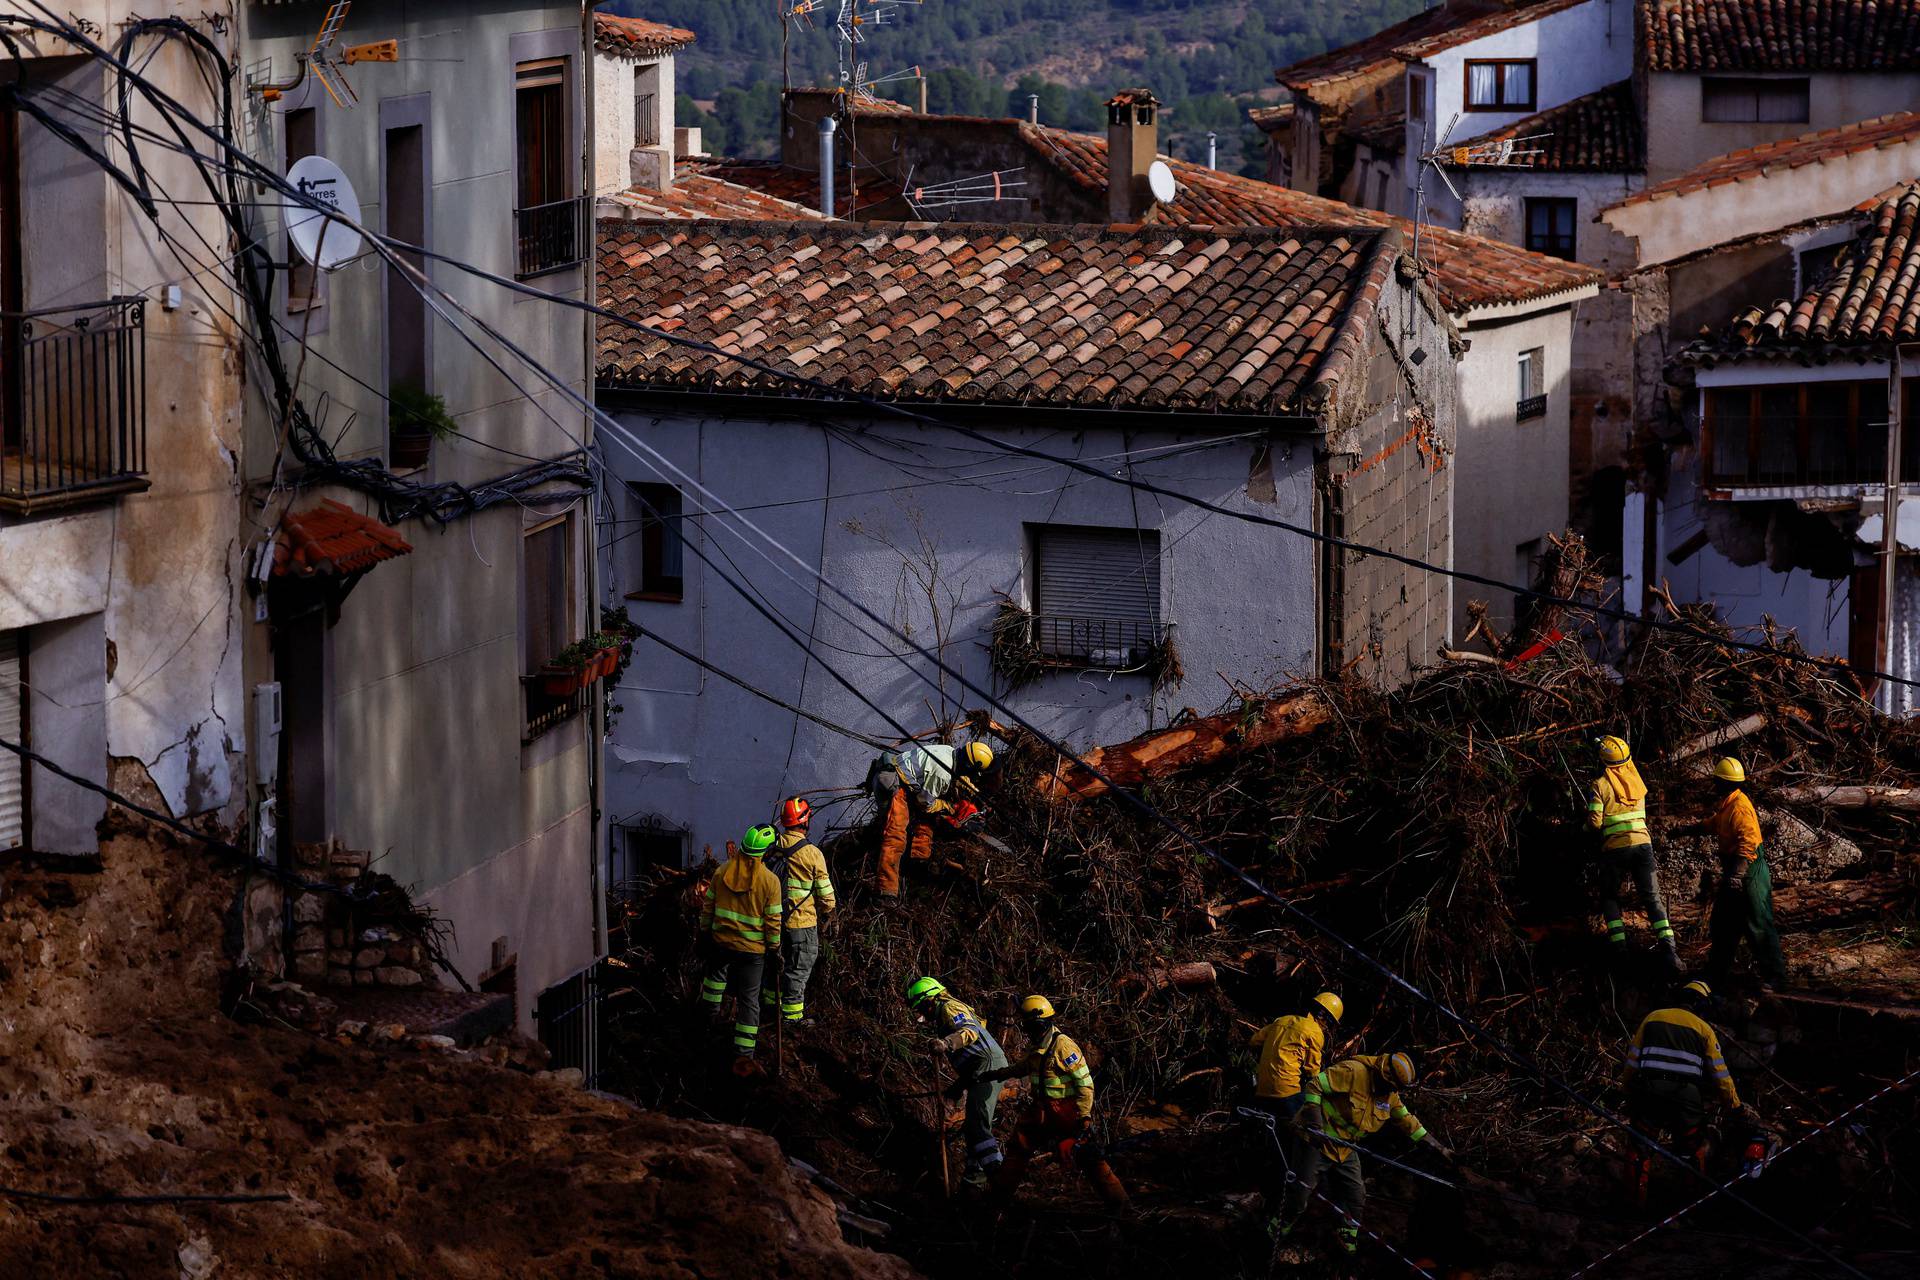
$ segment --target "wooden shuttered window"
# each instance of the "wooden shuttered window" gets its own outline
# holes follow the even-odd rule
[[[24,745],[24,694],[18,632],[0,631],[0,739]],[[0,852],[8,852],[24,846],[26,800],[24,759],[10,751],[0,750]]]

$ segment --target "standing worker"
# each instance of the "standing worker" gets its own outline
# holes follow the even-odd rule
[[[835,892],[823,852],[808,839],[812,810],[805,797],[793,797],[784,802],[780,818],[781,834],[767,858],[768,866],[783,885],[785,907],[782,949],[780,1016],[789,1023],[805,1022],[805,991],[820,954],[820,912],[831,914],[836,908]],[[762,1002],[771,1007],[776,995],[770,987],[763,992]]]
[[[944,1092],[948,1098],[966,1097],[963,1135],[967,1145],[965,1183],[977,1189],[984,1188],[1001,1167],[1004,1158],[993,1130],[1000,1092],[999,1075],[1009,1065],[1003,1050],[971,1007],[955,999],[937,979],[922,976],[909,984],[905,999],[918,1017],[937,1033],[930,1046],[933,1051],[945,1054],[956,1078]]]
[[[1706,982],[1692,981],[1677,991],[1672,1005],[1651,1011],[1640,1024],[1631,1043],[1621,1078],[1633,1124],[1653,1136],[1670,1135],[1703,1171],[1708,1154],[1704,1122],[1705,1086],[1712,1085],[1728,1107],[1757,1129],[1759,1116],[1742,1104],[1714,1031],[1699,1015],[1708,1006],[1712,991]],[[1631,1165],[1637,1198],[1643,1201],[1655,1156],[1650,1150],[1635,1151]]]
[[[1743,937],[1751,942],[1761,978],[1761,990],[1770,991],[1786,982],[1786,968],[1772,912],[1770,870],[1761,829],[1754,806],[1745,792],[1746,774],[1741,762],[1731,757],[1717,760],[1712,775],[1720,801],[1705,826],[1718,841],[1720,858],[1719,879],[1711,915],[1708,974],[1715,984],[1727,980]]]
[[[1601,859],[1602,901],[1610,943],[1623,954],[1627,937],[1620,900],[1620,882],[1627,876],[1634,880],[1669,973],[1679,974],[1680,965],[1673,931],[1660,892],[1652,842],[1646,819],[1647,788],[1632,759],[1628,742],[1610,734],[1597,741],[1596,748],[1603,771],[1590,786],[1589,822],[1602,841]]]
[[[707,948],[701,998],[715,1021],[722,1017],[722,1002],[730,990],[735,997],[734,1045],[737,1071],[750,1064],[756,1050],[760,1018],[760,993],[767,953],[780,945],[782,917],[780,880],[762,863],[765,853],[778,839],[773,827],[762,825],[746,830],[738,844],[728,843],[729,860],[709,882],[699,925]]]
[[[1414,1144],[1424,1141],[1444,1159],[1452,1161],[1453,1153],[1438,1142],[1403,1104],[1399,1091],[1412,1089],[1416,1077],[1412,1058],[1404,1052],[1348,1058],[1312,1076],[1303,1086],[1303,1104],[1295,1123],[1303,1138],[1297,1179],[1289,1185],[1279,1236],[1286,1239],[1298,1225],[1324,1173],[1332,1172],[1332,1198],[1344,1217],[1336,1231],[1342,1251],[1350,1256],[1357,1252],[1366,1196],[1364,1177],[1356,1145],[1393,1120]]]
[[[930,860],[932,851],[931,818],[943,817],[958,827],[979,811],[972,797],[978,794],[979,780],[994,763],[993,750],[983,742],[973,741],[960,750],[950,745],[911,743],[900,749],[883,752],[870,769],[869,786],[883,814],[877,881],[878,894],[889,899],[900,895],[902,859],[910,853],[915,860]]]
[[[1081,1048],[1054,1023],[1055,1011],[1046,997],[1032,994],[1022,1001],[1021,1021],[1030,1049],[1019,1062],[976,1078],[993,1081],[1029,1075],[1030,1105],[1021,1117],[1012,1138],[1012,1149],[1002,1167],[1001,1192],[1009,1198],[1021,1183],[1033,1154],[1041,1148],[1054,1148],[1063,1163],[1073,1162],[1082,1169],[1103,1201],[1118,1208],[1127,1205],[1129,1196],[1092,1137],[1095,1094],[1091,1073]]]
[[[1344,1013],[1344,1002],[1334,992],[1321,992],[1313,998],[1306,1011],[1280,1018],[1253,1033],[1249,1040],[1259,1054],[1255,1072],[1255,1106],[1282,1123],[1273,1132],[1282,1145],[1280,1167],[1276,1168],[1265,1192],[1270,1234],[1279,1233],[1285,1186],[1292,1178],[1300,1156],[1288,1137],[1303,1103],[1303,1085],[1322,1070],[1327,1036],[1335,1030]]]

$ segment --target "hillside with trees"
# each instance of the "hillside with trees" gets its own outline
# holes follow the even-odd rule
[[[872,30],[860,53],[874,78],[919,65],[927,75],[929,109],[942,114],[1025,115],[1030,95],[1038,95],[1041,121],[1090,132],[1104,127],[1101,103],[1117,87],[1144,83],[1169,104],[1163,120],[1163,147],[1180,157],[1203,159],[1207,130],[1219,133],[1221,167],[1261,173],[1261,139],[1246,121],[1245,108],[1276,96],[1272,70],[1387,27],[1426,6],[1416,0],[1032,0],[928,0],[896,10],[897,20]],[[612,9],[695,30],[699,41],[679,57],[680,120],[704,128],[708,150],[739,156],[774,154],[783,57],[793,84],[833,84],[838,60],[832,21],[838,0],[821,0],[811,23],[780,18],[790,0],[620,0]],[[902,82],[882,87],[906,99],[915,86]]]

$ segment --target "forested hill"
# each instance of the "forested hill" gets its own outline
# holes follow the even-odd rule
[[[1042,122],[1084,130],[1103,129],[1102,101],[1113,89],[1137,83],[1151,87],[1169,107],[1164,119],[1167,150],[1199,159],[1208,129],[1220,132],[1221,167],[1259,173],[1259,136],[1245,123],[1244,108],[1274,90],[1273,69],[1372,33],[1426,7],[1421,0],[926,0],[895,10],[897,20],[870,30],[861,52],[872,78],[918,64],[928,75],[929,108],[935,112],[994,115],[1025,114],[1028,93],[1039,93]],[[706,128],[708,150],[742,156],[774,154],[782,53],[782,18],[793,0],[617,0],[609,9],[693,29],[700,39],[678,59],[681,121]],[[832,84],[837,54],[831,21],[839,0],[819,0],[813,28],[794,21],[788,35],[788,55],[795,84]],[[900,84],[896,95],[908,99],[910,85]]]

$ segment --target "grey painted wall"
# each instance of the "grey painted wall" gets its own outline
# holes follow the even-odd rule
[[[1912,109],[1920,96],[1920,74],[1819,73],[1801,77],[1809,80],[1809,120],[1778,124],[1703,122],[1701,75],[1657,72],[1646,76],[1646,119],[1657,123],[1648,131],[1647,180],[1654,184],[1686,171],[1711,158],[1756,145]],[[1809,209],[1808,213],[1825,213],[1828,209]],[[1786,75],[1764,77],[1773,79],[1796,78]]]
[[[621,421],[853,595],[997,695],[985,644],[1001,593],[1024,600],[1029,522],[1152,528],[1161,531],[1163,608],[1186,668],[1185,684],[1156,693],[1144,676],[1080,672],[1051,674],[1007,697],[1018,712],[1077,746],[1126,739],[1189,706],[1210,711],[1230,696],[1218,672],[1254,687],[1315,668],[1315,551],[1305,539],[1221,517],[1029,459],[981,454],[962,437],[888,426],[679,413],[618,413]],[[758,699],[643,640],[617,694],[622,710],[608,751],[608,813],[614,826],[651,814],[690,832],[693,857],[767,815],[786,792],[860,784],[873,751]],[[888,739],[895,731],[751,609],[688,549],[683,603],[626,602],[640,624],[777,696],[855,730]],[[957,687],[931,688],[839,616],[792,564],[778,569],[710,518],[688,532],[803,634],[811,632],[819,654],[912,730],[982,702]],[[1272,486],[1247,493],[1259,441],[1242,439],[1172,456],[1135,458],[1134,475],[1243,510],[1313,524],[1314,458],[1311,440],[1291,436],[1272,446]],[[1208,440],[1240,430],[1231,418],[1193,420],[1187,433],[997,424],[994,434],[1062,454],[1122,467],[1116,454]],[[637,582],[637,507],[627,501],[603,535],[606,595],[617,603]],[[650,481],[658,478],[609,437],[605,450],[616,475]]]

